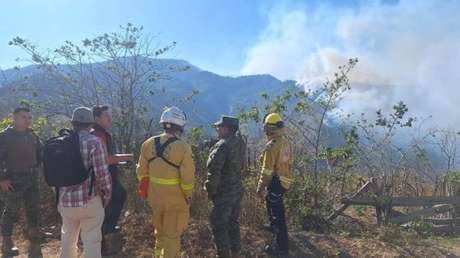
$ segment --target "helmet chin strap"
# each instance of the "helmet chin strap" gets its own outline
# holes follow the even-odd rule
[[[184,130],[183,126],[182,128],[181,126],[178,132],[176,132],[176,134],[177,136],[181,136],[183,134]]]
[[[180,126],[177,126],[178,129],[180,129],[173,134],[178,137],[181,136],[184,131],[184,127]],[[166,129],[168,129],[172,128],[172,124],[170,123],[165,123],[165,125],[164,125]]]

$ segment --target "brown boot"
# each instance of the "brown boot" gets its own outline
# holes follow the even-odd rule
[[[19,255],[19,251],[17,247],[14,244],[11,237],[8,237],[4,236],[3,238],[2,245],[2,254],[7,257],[10,256],[15,256]]]
[[[216,257],[219,258],[231,258],[231,254],[230,250],[218,250],[217,253]]]

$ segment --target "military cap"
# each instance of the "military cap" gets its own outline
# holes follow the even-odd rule
[[[223,125],[223,126],[234,127],[239,127],[239,119],[235,117],[230,116],[222,115],[220,120],[214,123],[214,126],[217,127]]]

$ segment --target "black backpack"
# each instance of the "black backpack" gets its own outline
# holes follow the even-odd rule
[[[84,165],[80,150],[78,133],[72,131],[68,129],[61,129],[57,137],[54,137],[47,140],[44,146],[43,153],[44,174],[46,183],[50,186],[58,188],[61,187],[76,185],[81,184],[91,176],[90,195],[92,190],[94,176],[94,172],[92,168],[86,169]]]

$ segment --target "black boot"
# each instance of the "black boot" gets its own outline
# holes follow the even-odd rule
[[[218,250],[217,255],[216,257],[221,258],[231,258],[231,254],[230,250]]]
[[[121,252],[122,246],[121,234],[119,233],[110,233],[103,236],[103,240],[101,243],[101,250],[102,256],[112,256],[117,254]]]
[[[2,246],[2,251],[3,257],[12,257],[17,256],[19,255],[19,251],[17,247],[14,244],[11,237],[7,237],[5,236],[3,237]]]
[[[260,229],[268,232],[274,233],[273,227],[269,224],[262,224],[264,225],[260,226]]]
[[[231,258],[242,258],[240,251],[234,250],[232,250],[231,253]]]
[[[280,250],[275,246],[277,245],[270,244],[265,247],[265,251],[269,256],[276,257],[284,258],[285,257],[289,257],[289,251],[287,250]]]
[[[41,247],[40,243],[36,242],[30,242],[28,249],[28,258],[43,258],[43,253],[42,255]]]

